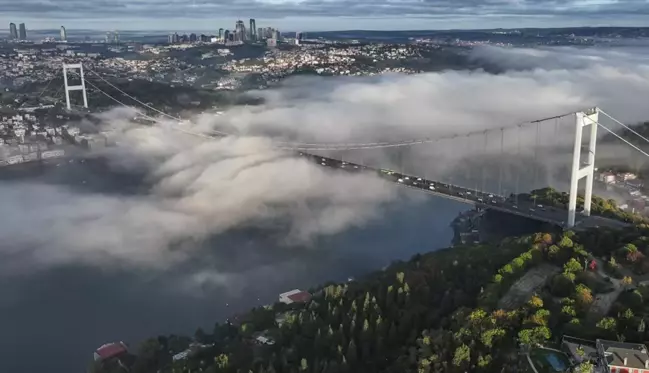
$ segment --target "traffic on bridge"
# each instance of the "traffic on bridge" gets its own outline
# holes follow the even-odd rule
[[[348,172],[372,172],[384,179],[411,188],[417,189],[435,195],[465,203],[475,205],[481,208],[491,209],[524,217],[564,227],[566,222],[567,210],[535,203],[532,201],[521,199],[516,196],[506,197],[491,193],[478,191],[455,185],[427,179],[414,175],[408,175],[385,169],[378,169],[332,158],[312,154],[304,152],[298,154],[321,166],[338,169]],[[600,217],[595,217],[599,225],[626,225],[623,223]],[[578,226],[591,218],[578,214],[576,224]]]

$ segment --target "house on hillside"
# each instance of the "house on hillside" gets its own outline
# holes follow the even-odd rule
[[[649,355],[646,346],[643,344],[627,343],[603,340],[597,339],[596,346],[598,354],[598,366],[602,367],[604,372],[617,373],[649,373]]]
[[[561,346],[564,351],[570,355],[572,361],[576,364],[586,361],[593,362],[596,368],[594,372],[613,373],[649,373],[649,355],[644,344],[618,342],[598,339],[594,341],[585,340],[568,336],[563,336]]]
[[[288,292],[283,293],[279,295],[279,302],[286,304],[299,303],[308,303],[311,299],[311,294],[306,291],[302,291],[298,289],[295,289]]]
[[[589,361],[596,364],[598,359],[598,354],[595,341],[593,341],[567,336],[562,336],[561,347],[569,356],[575,364],[579,364],[585,361]]]
[[[94,361],[103,361],[109,359],[116,358],[122,356],[127,353],[128,353],[128,349],[126,345],[122,342],[115,343],[111,343],[105,344],[99,347],[94,353]]]

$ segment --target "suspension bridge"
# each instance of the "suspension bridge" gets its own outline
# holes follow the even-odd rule
[[[296,152],[301,156],[324,167],[329,167],[348,172],[373,172],[384,179],[404,186],[445,198],[569,228],[577,226],[600,226],[621,227],[629,224],[620,221],[599,216],[591,216],[591,204],[594,180],[597,131],[600,127],[645,157],[649,157],[644,151],[619,135],[600,121],[600,117],[606,117],[649,143],[648,139],[597,107],[503,127],[465,133],[395,141],[356,143],[304,143],[272,140],[275,148],[282,150]],[[548,129],[554,128],[554,140],[567,138],[562,134],[568,128],[573,139],[566,154],[573,154],[562,170],[569,175],[569,200],[567,209],[544,205],[531,198],[520,198],[521,190],[532,190],[529,186],[546,187],[538,184],[542,170],[539,166],[541,148],[539,140]],[[197,133],[184,128],[182,119],[159,110],[124,91],[94,71],[88,69],[94,80],[85,80],[83,66],[79,64],[63,64],[65,94],[67,109],[72,109],[69,92],[80,90],[83,95],[83,106],[87,109],[86,83],[99,94],[103,94],[119,105],[132,107],[98,87],[103,84],[155,114],[139,111],[139,116],[160,124],[163,117],[168,129],[209,140],[236,135],[216,130],[206,133]],[[432,176],[418,175],[418,172],[404,172],[403,150],[426,144],[433,144],[435,149],[445,149],[440,144],[451,141],[466,141],[458,146],[475,152],[472,160],[486,158],[489,154],[499,159],[497,166],[477,163],[445,174],[434,171]],[[364,156],[364,152],[383,151],[391,148],[397,149],[396,166],[394,159],[381,160],[391,165],[371,163],[377,158]],[[576,211],[580,179],[585,179],[583,211]],[[73,86],[68,84],[68,69],[79,78],[82,83]],[[546,155],[552,155],[558,148],[545,146]],[[440,165],[446,161],[445,154],[437,154]],[[518,165],[513,168],[504,162],[518,161]],[[529,143],[529,137],[536,139],[533,147]],[[587,144],[583,144],[583,137],[587,137]],[[453,176],[464,172],[462,177]]]

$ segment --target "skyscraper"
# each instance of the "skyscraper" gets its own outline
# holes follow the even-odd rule
[[[18,39],[18,35],[17,30],[15,23],[10,23],[9,27],[10,29],[10,39],[14,40]]]
[[[235,28],[235,41],[243,42],[245,39],[246,32],[245,31],[245,25],[243,21],[239,19],[236,23]]]
[[[231,34],[229,30],[225,30],[224,33],[224,42],[226,42],[230,41],[231,35]]]
[[[256,23],[255,19],[251,18],[249,21],[249,26],[250,40],[255,41],[257,40],[257,36],[256,31],[257,31],[256,27]]]
[[[21,40],[25,40],[27,39],[26,32],[26,28],[24,23],[20,23],[19,28],[19,39]]]
[[[224,39],[224,30],[223,28],[219,28],[218,32],[218,36],[219,40],[223,41]]]
[[[257,36],[258,40],[262,40],[266,39],[264,31],[264,29],[260,27],[260,28],[257,29]]]
[[[60,31],[60,37],[61,41],[67,41],[67,35],[66,30],[64,26],[61,26]]]

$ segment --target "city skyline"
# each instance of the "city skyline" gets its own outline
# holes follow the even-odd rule
[[[24,0],[20,2],[0,0],[3,10],[0,21],[6,24],[17,19],[32,25],[33,29],[54,29],[65,23],[73,28],[101,30],[116,29],[143,30],[168,30],[181,29],[191,24],[195,31],[205,31],[213,29],[215,24],[223,24],[232,19],[244,19],[255,18],[259,23],[272,24],[281,30],[304,31],[353,30],[470,29],[538,27],[614,26],[649,26],[649,3],[636,1],[594,0],[565,0],[560,6],[548,0],[518,0],[514,1],[472,0],[441,0],[433,2],[429,0],[377,0],[370,2],[353,2],[349,0],[332,0],[324,2],[319,0],[255,0],[251,1],[225,0],[216,4],[203,0],[192,0],[191,2],[151,0],[116,0],[112,2],[97,0],[73,0],[44,4],[39,0]]]

